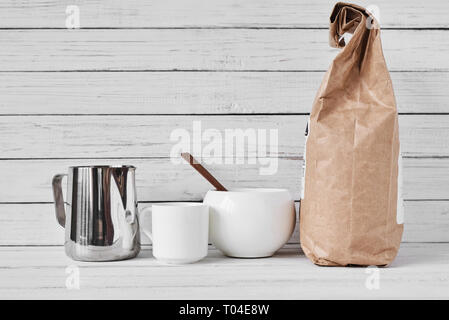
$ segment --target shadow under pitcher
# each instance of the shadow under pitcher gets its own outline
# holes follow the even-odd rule
[[[127,259],[135,257],[140,252],[140,242],[135,177],[135,167],[131,166],[114,167],[110,166],[78,166],[69,168],[68,174],[58,174],[53,177],[52,185],[55,203],[56,217],[60,225],[65,227],[65,253],[74,260],[87,261],[106,261]],[[64,202],[62,188],[62,179],[67,175],[67,198]]]

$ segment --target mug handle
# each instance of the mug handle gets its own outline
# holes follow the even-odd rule
[[[64,205],[63,193],[61,183],[62,185],[62,179],[68,174],[58,174],[53,177],[52,182],[53,195],[54,199],[55,207],[56,218],[59,224],[63,227],[65,227],[65,223],[66,217]]]
[[[147,212],[151,213],[148,215],[151,219],[152,215],[152,207],[150,206],[143,209],[139,212],[139,224],[142,232],[153,242],[153,236],[151,231],[150,230],[146,230],[143,226],[144,217],[146,216],[146,212]]]

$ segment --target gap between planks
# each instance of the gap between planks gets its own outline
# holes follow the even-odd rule
[[[79,114],[74,113],[70,114],[60,113],[36,114],[31,113],[17,114],[12,113],[10,114],[0,114],[0,117],[21,117],[34,116],[38,117],[53,116],[79,117],[81,116],[85,117],[94,116],[106,116],[104,117],[113,116],[159,116],[163,117],[172,116],[190,116],[194,117],[199,116],[206,116],[210,117],[219,116],[309,116],[311,113],[259,113],[256,112],[252,113],[186,113],[169,113],[165,114],[161,113],[154,114],[150,113],[111,113],[103,114],[105,113]],[[399,112],[398,115],[411,115],[415,116],[428,115],[442,115],[444,116],[449,115],[449,112],[445,113],[441,112],[434,112],[436,113],[428,112]]]
[[[329,30],[329,27],[301,27],[297,26],[285,27],[276,27],[272,26],[264,27],[232,26],[227,27],[225,26],[191,26],[189,27],[85,27],[73,28],[77,30]],[[421,31],[434,30],[445,31],[449,30],[449,27],[381,27],[381,30],[395,30],[404,31],[408,30]],[[67,30],[67,27],[0,27],[0,31],[5,30],[5,31],[14,30],[32,30]]]
[[[276,73],[323,73],[327,71],[327,69],[313,69],[309,70],[299,69],[289,69],[291,70],[283,69],[221,69],[217,68],[213,69],[180,69],[176,68],[170,69],[157,69],[153,68],[151,69],[78,69],[44,70],[0,70],[0,74],[3,73],[150,73],[154,72],[167,73],[187,73],[191,72],[206,73]],[[443,69],[422,69],[420,70],[397,69],[393,70],[387,70],[391,73],[448,73],[449,70]]]

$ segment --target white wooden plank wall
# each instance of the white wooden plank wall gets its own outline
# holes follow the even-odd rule
[[[275,0],[151,0],[72,0],[1,0],[0,8],[0,246],[35,245],[62,245],[64,235],[54,219],[50,185],[52,175],[66,170],[69,165],[104,163],[137,165],[138,197],[144,206],[159,201],[200,201],[210,186],[186,165],[174,166],[169,159],[171,146],[170,132],[177,127],[191,131],[193,120],[201,120],[203,128],[277,128],[279,132],[279,170],[275,176],[260,176],[256,165],[212,165],[211,170],[228,186],[267,186],[289,188],[297,201],[299,197],[304,125],[315,94],[325,71],[338,50],[328,47],[327,20],[335,1]],[[405,242],[449,242],[449,89],[449,26],[447,1],[356,1],[365,6],[373,4],[379,6],[384,51],[391,73],[400,112],[401,147],[404,154],[404,191],[406,214]],[[80,30],[65,29],[66,5],[77,5],[80,10]],[[296,231],[290,242],[297,243],[300,237]]]

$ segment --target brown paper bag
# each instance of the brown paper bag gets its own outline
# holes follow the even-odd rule
[[[301,246],[304,252],[315,264],[331,266],[364,265],[385,265],[390,263],[398,252],[403,229],[402,221],[397,221],[399,140],[397,110],[391,81],[383,55],[378,22],[363,8],[353,4],[337,3],[330,18],[330,46],[342,49],[332,63],[323,80],[314,102],[309,121],[305,153],[304,188],[301,202],[300,229]],[[342,35],[347,32],[354,34],[347,45]]]

